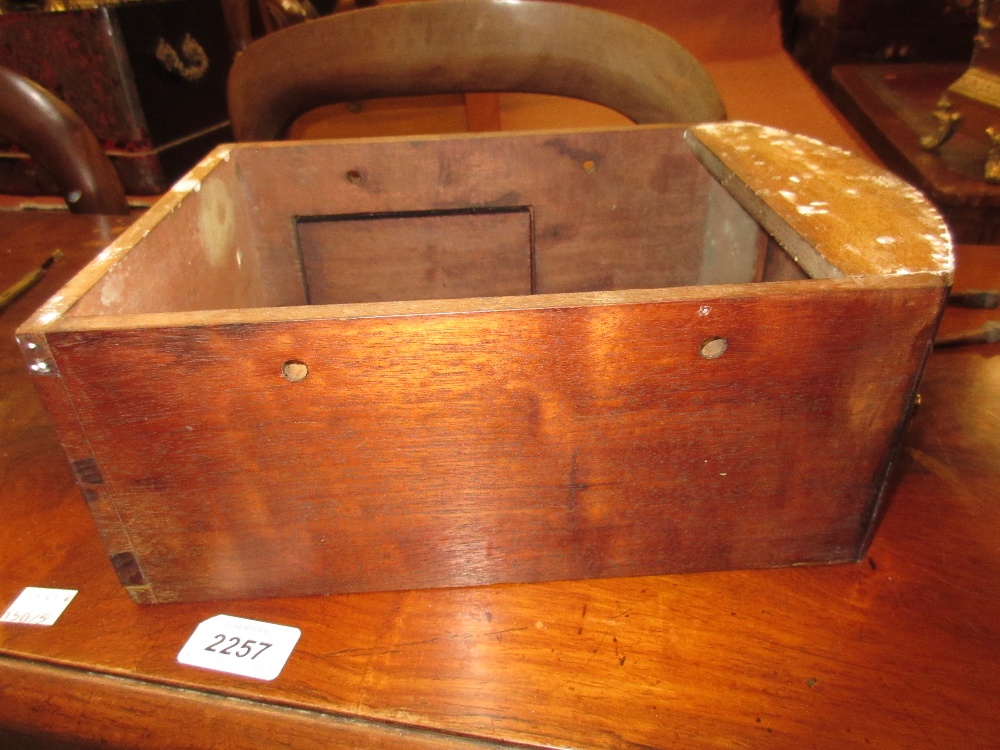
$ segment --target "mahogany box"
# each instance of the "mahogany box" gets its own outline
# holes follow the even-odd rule
[[[18,340],[122,583],[142,603],[474,585],[855,561],[864,553],[885,503],[888,478],[951,280],[951,243],[939,215],[915,190],[860,158],[804,137],[745,123],[535,133],[220,146],[19,329]]]

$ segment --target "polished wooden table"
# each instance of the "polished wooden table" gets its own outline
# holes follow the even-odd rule
[[[925,375],[920,409],[907,431],[887,514],[865,559],[859,564],[462,589],[142,607],[131,603],[117,580],[13,343],[12,330],[124,225],[124,221],[41,212],[0,212],[0,288],[5,288],[59,247],[66,255],[31,292],[0,315],[0,612],[27,586],[76,589],[80,593],[52,628],[0,623],[0,747],[241,748],[404,748],[553,747],[567,748],[824,747],[987,748],[1000,740],[1000,346],[958,348],[933,354]],[[175,658],[199,622],[221,613],[299,627],[302,637],[279,678],[267,683],[183,666]],[[1000,286],[1000,247],[961,247],[956,288]],[[945,332],[971,327],[998,314],[950,308],[942,324]]]

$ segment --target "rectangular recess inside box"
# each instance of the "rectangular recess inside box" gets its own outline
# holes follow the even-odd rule
[[[79,480],[126,590],[140,602],[309,594],[632,575],[853,560],[862,554],[874,529],[885,483],[950,279],[950,245],[936,212],[885,173],[838,149],[760,126],[732,123],[692,128],[658,126],[601,131],[319,143],[253,144],[217,150],[20,329],[18,337],[41,394]],[[336,287],[341,275],[355,276],[360,293]],[[428,263],[429,245],[449,248]],[[439,283],[456,268],[457,287]]]
[[[525,295],[533,293],[533,253],[530,208],[522,206],[360,214],[298,218],[297,234],[309,304],[327,304],[403,300]]]

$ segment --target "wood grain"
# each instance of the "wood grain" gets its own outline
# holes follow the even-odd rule
[[[357,215],[299,221],[297,234],[309,304],[331,304],[406,300],[528,295],[533,292],[535,259],[531,210],[527,206],[500,210],[461,210]]]
[[[141,575],[128,585],[151,585],[154,599],[252,596],[622,575],[854,559],[886,469],[886,457],[909,401],[943,292],[933,285],[858,288],[854,282],[815,296],[807,283],[796,293],[754,298],[737,287],[693,301],[346,320],[49,335],[49,343],[101,475],[87,490],[112,502],[125,525]],[[724,358],[706,362],[698,348],[715,335],[730,342]],[[288,359],[306,363],[310,373],[303,383],[285,383],[280,370]]]
[[[283,143],[218,149],[130,232],[68,292],[60,309],[72,317],[303,305],[306,300],[297,220],[375,215],[531,210],[532,291],[542,293],[666,287],[697,283],[701,268],[711,179],[684,143],[682,128],[629,128],[598,133],[581,132],[354,141],[319,144]],[[732,240],[742,251],[755,258],[755,242]],[[742,228],[754,239],[760,231],[752,220]],[[378,269],[369,262],[365,267],[373,275]],[[178,236],[185,239],[168,252]]]
[[[919,191],[863,158],[811,138],[749,123],[718,123],[693,127],[689,133],[693,148],[713,174],[812,277],[941,272],[948,278],[953,270],[950,233],[941,216]],[[777,162],[784,166],[778,171],[773,166]]]
[[[1000,565],[995,542],[1000,534],[1000,506],[991,500],[1000,477],[1000,428],[988,405],[997,399],[998,361],[988,345],[932,355],[922,383],[923,404],[910,425],[883,523],[861,564],[367,594],[141,607],[131,604],[115,575],[12,339],[13,328],[58,289],[122,224],[101,228],[95,218],[33,213],[0,215],[0,283],[10,283],[60,245],[67,255],[36,288],[0,317],[0,471],[4,512],[0,524],[0,602],[9,603],[25,585],[79,588],[77,599],[53,629],[0,625],[3,664],[0,736],[6,742],[12,728],[41,747],[93,746],[214,750],[228,742],[260,748],[394,746],[421,748],[474,738],[492,747],[553,746],[583,748],[774,746],[992,748],[999,728],[993,697],[1000,689]],[[185,667],[176,663],[177,652],[198,623],[220,612],[301,627],[304,636],[278,681],[263,684]],[[963,247],[956,267],[956,289],[1000,285],[996,247]],[[942,331],[978,326],[990,313],[949,308]]]
[[[943,92],[962,75],[968,64],[967,58],[963,63],[928,63],[837,65],[832,70],[831,94],[849,122],[861,133],[878,157],[896,173],[926,194],[945,216],[956,241],[964,243],[995,243],[1000,235],[1000,224],[997,219],[1000,202],[1000,188],[983,180],[984,147],[971,132],[962,129],[933,153],[920,148],[920,136],[935,132],[939,125],[932,115]]]
[[[734,186],[753,186],[767,157],[774,175],[794,175],[809,158],[835,160],[841,151],[774,149],[773,130],[738,124],[693,131],[696,159],[681,128],[659,127],[572,133],[240,147],[217,152],[20,330],[20,342],[56,424],[120,579],[139,602],[460,586],[843,561],[863,553],[936,324],[951,266],[950,247],[925,233],[934,212],[921,203],[893,221],[898,234],[868,276],[761,285],[752,279],[793,278]],[[788,225],[776,241],[792,237],[823,261],[846,223],[786,221],[766,197],[749,208]],[[862,244],[882,229],[861,221],[849,235]],[[743,139],[710,153],[705,146],[731,130]],[[214,194],[250,199],[219,214]],[[871,196],[894,195],[895,184],[869,179]],[[272,307],[291,295],[322,304]],[[257,218],[257,227],[236,229],[235,215]],[[926,247],[923,266],[898,268]],[[286,187],[273,196],[262,188],[276,181]]]

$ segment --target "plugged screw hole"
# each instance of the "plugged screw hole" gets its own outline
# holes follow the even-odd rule
[[[290,382],[296,383],[304,380],[308,374],[308,366],[303,362],[296,360],[289,360],[284,363],[282,367],[282,374],[284,378]]]
[[[717,337],[708,340],[701,346],[700,351],[701,356],[707,359],[716,359],[722,356],[728,348],[728,342],[725,338]]]

